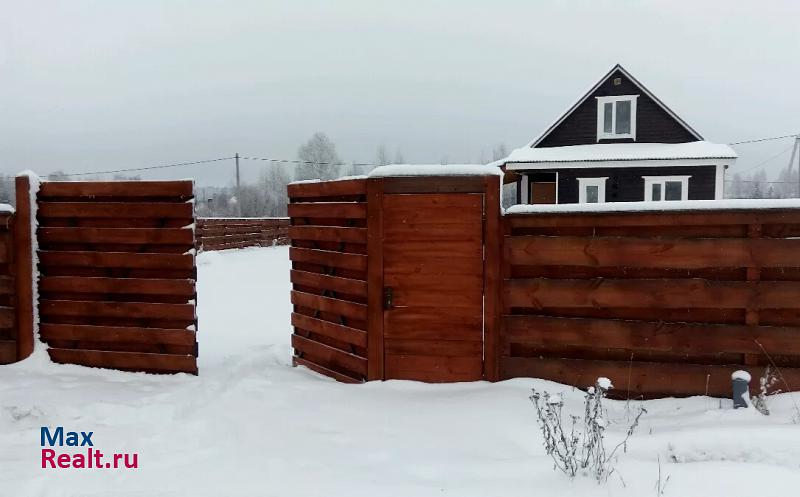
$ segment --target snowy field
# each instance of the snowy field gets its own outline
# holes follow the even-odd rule
[[[732,411],[729,401],[699,397],[645,402],[647,413],[618,463],[618,474],[601,487],[585,476],[572,481],[553,471],[551,460],[544,454],[534,412],[528,398],[531,387],[565,393],[566,409],[580,415],[583,393],[554,383],[525,379],[494,383],[434,385],[397,381],[359,385],[342,385],[301,368],[290,368],[288,256],[286,247],[203,253],[199,257],[200,376],[156,376],[50,364],[41,353],[19,364],[0,367],[0,497],[55,496],[372,496],[475,496],[502,497],[547,495],[570,496],[654,496],[660,456],[666,496],[800,496],[800,425],[791,424],[792,402],[788,394],[772,399],[770,417],[759,416],[753,409]],[[139,470],[40,469],[40,426],[63,426],[66,430],[94,432],[93,445],[104,451],[139,453]],[[624,402],[609,402],[612,441],[620,439],[628,416]]]

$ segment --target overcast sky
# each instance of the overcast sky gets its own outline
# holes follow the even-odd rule
[[[763,2],[703,1],[680,2],[596,1],[327,1],[105,1],[24,2],[0,0],[0,172],[10,174],[29,168],[43,174],[58,170],[77,172],[145,166],[229,156],[235,153],[272,158],[296,158],[297,147],[318,129],[330,135],[344,161],[373,161],[378,144],[401,150],[407,162],[477,162],[501,142],[512,150],[534,137],[618,61],[709,141],[728,142],[800,132],[800,1]],[[230,161],[143,174],[145,178],[196,177],[201,184],[230,182],[234,174]],[[791,139],[737,147],[740,158],[734,170],[746,170],[790,147]],[[788,163],[788,152],[767,164],[771,176]],[[263,163],[246,162],[245,177],[254,177]]]

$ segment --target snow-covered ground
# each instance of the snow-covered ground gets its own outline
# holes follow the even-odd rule
[[[504,382],[436,385],[397,381],[359,385],[343,385],[301,368],[290,368],[288,256],[286,247],[204,253],[199,256],[200,375],[155,376],[50,364],[40,355],[15,365],[0,367],[0,497],[55,496],[371,496],[605,496],[654,496],[660,456],[667,496],[788,496],[800,494],[800,425],[791,424],[792,400],[787,394],[773,399],[769,418],[756,414],[753,409],[732,411],[728,401],[699,397],[645,402],[648,411],[619,461],[617,475],[601,487],[588,477],[570,480],[555,471],[543,451],[534,411],[528,399],[531,387],[564,393],[566,409],[580,415],[583,393],[554,383],[525,379]],[[137,452],[139,470],[40,469],[40,426],[61,426],[70,431],[93,431],[94,446],[105,452]],[[609,402],[612,441],[621,439],[629,413],[624,402]]]

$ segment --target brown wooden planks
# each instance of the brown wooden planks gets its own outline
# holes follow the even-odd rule
[[[57,266],[62,267],[84,266],[104,268],[158,269],[194,269],[194,256],[190,254],[135,253],[117,252],[69,251],[54,251],[46,250],[39,252],[40,264],[45,267]]]
[[[295,334],[291,338],[292,346],[302,354],[308,354],[318,359],[323,360],[325,365],[330,368],[341,368],[345,370],[353,372],[360,376],[366,376],[367,372],[367,360],[354,354],[308,339]]]
[[[483,375],[483,367],[480,357],[455,357],[408,355],[395,355],[387,353],[385,360],[386,378],[412,380],[438,383],[445,382],[476,381],[481,379]]]
[[[355,384],[363,382],[361,380],[353,377],[330,369],[303,358],[296,356],[292,358],[294,366],[303,366],[322,375],[327,376],[341,382]]]
[[[40,336],[46,340],[72,340],[98,342],[110,342],[133,343],[178,345],[193,345],[195,341],[195,332],[187,329],[171,329],[132,327],[63,324],[45,323],[40,326]]]
[[[333,267],[363,271],[367,270],[367,256],[359,254],[347,253],[326,250],[322,250],[294,247],[290,247],[290,258],[292,261],[313,263]]]
[[[189,355],[181,355],[146,353],[73,349],[49,348],[48,352],[52,360],[57,363],[67,363],[88,366],[157,373],[168,373],[181,372],[197,374],[196,357]]]
[[[39,203],[37,213],[38,218],[131,218],[135,219],[144,218],[189,219],[193,218],[193,205],[188,202],[181,203],[167,202],[54,202],[44,201]]]
[[[291,293],[291,300],[293,304],[299,306],[324,312],[328,312],[355,319],[362,320],[366,320],[367,314],[367,306],[363,304],[316,295],[293,290]]]
[[[17,361],[17,342],[14,340],[0,340],[0,364],[9,364]]]
[[[291,318],[291,324],[297,328],[329,337],[344,342],[362,347],[367,347],[367,335],[365,331],[360,330],[336,323],[331,322],[296,313],[292,313]]]
[[[59,227],[40,227],[38,231],[38,238],[40,243],[107,243],[130,244],[169,244],[173,245],[182,244],[192,246],[194,241],[192,229],[160,228],[81,228]]]
[[[288,185],[287,189],[289,198],[303,198],[332,197],[358,195],[362,195],[366,193],[366,179],[351,179],[349,180],[339,180],[319,182],[296,183]]]
[[[304,226],[291,226],[288,230],[288,234],[291,239],[296,240],[331,241],[337,242],[366,243],[367,239],[367,232],[366,228],[350,227],[340,227],[322,226],[306,225]]]
[[[690,269],[695,268],[752,266],[765,267],[798,267],[800,263],[796,255],[800,249],[800,239],[644,239],[613,237],[591,238],[566,236],[562,237],[536,236],[512,237],[505,239],[505,256],[510,258],[512,264],[544,265],[653,267]]]
[[[354,296],[367,297],[367,285],[365,281],[335,276],[296,270],[292,270],[290,274],[290,280],[293,284],[317,288],[318,289],[342,293]]]
[[[647,350],[687,354],[716,353],[763,353],[756,340],[771,354],[800,354],[800,327],[780,327],[718,324],[652,322],[615,319],[572,318],[531,315],[510,315],[503,317],[503,342],[508,343],[542,343],[567,346],[593,346],[637,350]]]
[[[195,312],[194,305],[189,303],[185,304],[130,302],[110,302],[63,300],[40,300],[40,314],[45,317],[58,316],[82,316],[149,319],[187,320],[191,321],[195,319]]]
[[[38,195],[41,200],[51,197],[170,197],[193,197],[193,181],[121,181],[99,182],[87,181],[83,182],[54,182],[48,181],[41,184]]]
[[[712,281],[701,279],[643,280],[605,279],[601,278],[587,280],[534,278],[509,280],[505,286],[505,300],[507,307],[528,307],[536,309],[547,307],[588,307],[597,308],[620,307],[645,308],[777,308],[800,308],[800,282],[756,282]]]
[[[150,295],[167,295],[191,298],[195,295],[195,288],[194,281],[189,279],[125,278],[78,277],[70,276],[46,276],[41,279],[39,286],[40,292],[91,293]]]
[[[362,219],[366,219],[366,204],[353,202],[320,202],[316,203],[297,203],[288,205],[288,212],[290,217],[329,218]]]
[[[704,392],[708,384],[708,393],[713,396],[729,397],[731,392],[730,374],[741,367],[737,365],[727,366],[692,364],[674,364],[639,362],[564,359],[513,358],[506,357],[501,359],[501,375],[503,379],[519,377],[531,377],[545,379],[581,388],[585,388],[592,385],[598,377],[609,377],[616,388],[611,392],[618,396],[634,398],[640,394],[649,397],[671,395],[682,396]],[[781,368],[782,373],[792,389],[797,389],[800,384],[800,369],[792,368]],[[763,367],[748,367],[749,372],[758,378],[763,372]]]

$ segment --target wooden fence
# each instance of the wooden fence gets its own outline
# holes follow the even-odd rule
[[[56,362],[159,373],[176,372],[197,373],[195,286],[193,185],[191,181],[137,182],[43,182],[38,193],[38,231],[40,336],[49,346],[50,357]]]
[[[403,378],[431,381],[497,380],[516,377],[538,377],[585,388],[599,376],[611,377],[620,396],[730,395],[730,372],[743,368],[759,376],[768,364],[776,363],[793,390],[800,387],[800,209],[774,209],[630,212],[501,214],[494,206],[497,194],[491,181],[483,182],[483,210],[468,195],[480,191],[471,179],[455,178],[380,178],[294,185],[290,186],[292,284],[295,361],[344,381]],[[465,337],[476,304],[483,324],[482,350]],[[469,240],[482,240],[483,264],[472,260],[476,249]],[[412,359],[416,369],[413,375],[400,366]],[[469,362],[482,354],[482,372]],[[448,215],[450,206],[458,206],[459,216]]]
[[[532,376],[580,386],[587,385],[597,376],[611,376],[620,393],[628,391],[649,396],[695,394],[727,395],[730,391],[730,373],[742,367],[758,375],[773,358],[796,389],[800,384],[800,342],[800,218],[800,210],[743,210],[735,211],[655,212],[587,214],[527,214],[505,216],[501,378]]]
[[[288,236],[289,218],[200,218],[197,220],[196,241],[198,250],[218,250],[256,246],[264,246],[283,245],[288,243]]]
[[[16,177],[17,212],[11,210],[0,212],[0,365],[16,362],[29,356],[33,350],[33,310],[32,281],[31,214],[30,209],[29,180],[27,176]]]
[[[303,365],[344,382],[360,382],[367,379],[367,228],[366,180],[361,179],[319,183],[302,183],[289,185],[288,190],[290,201],[288,208],[291,224],[288,229],[291,240],[290,257],[292,261],[291,280],[293,287],[291,298],[294,309],[291,320],[294,330],[292,345],[295,349],[294,364]]]

